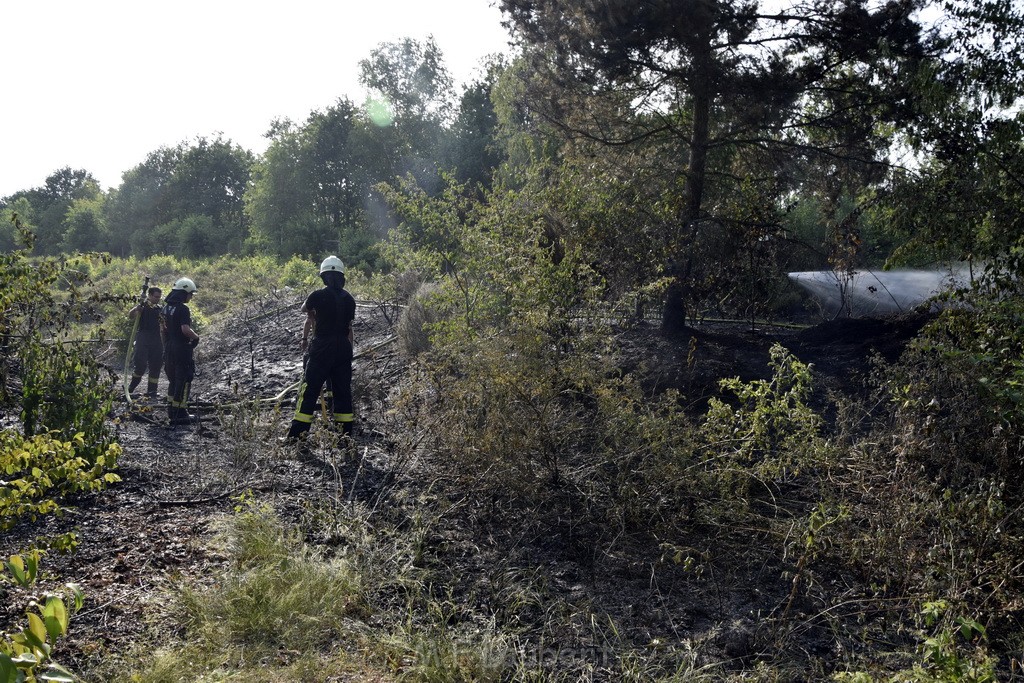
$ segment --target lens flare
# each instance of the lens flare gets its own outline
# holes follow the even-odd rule
[[[367,114],[373,124],[379,127],[386,127],[391,125],[394,119],[392,107],[386,99],[371,98],[367,100],[366,109]]]

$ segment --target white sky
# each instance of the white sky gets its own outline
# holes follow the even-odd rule
[[[475,74],[482,56],[508,50],[508,35],[500,25],[501,13],[489,0],[177,0],[17,0],[4,4],[0,56],[0,197],[41,185],[52,172],[65,166],[90,171],[105,189],[120,184],[121,174],[143,161],[156,148],[219,133],[257,154],[266,150],[264,135],[274,117],[303,121],[312,110],[326,108],[344,95],[361,105],[364,95],[358,85],[358,63],[382,42],[433,35],[458,86]]]

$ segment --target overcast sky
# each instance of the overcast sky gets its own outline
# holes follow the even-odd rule
[[[500,25],[501,15],[491,0],[293,0],[273,2],[245,0],[178,0],[169,3],[146,0],[18,0],[5,4],[0,53],[3,100],[0,106],[0,197],[41,185],[50,173],[65,166],[90,171],[105,189],[120,184],[121,173],[142,162],[156,148],[219,133],[257,154],[263,152],[267,141],[262,137],[275,117],[303,120],[312,110],[325,108],[344,95],[361,104],[364,96],[357,83],[358,62],[379,44],[409,37],[422,40],[432,33],[457,84],[474,76],[482,56],[508,50],[508,35]]]

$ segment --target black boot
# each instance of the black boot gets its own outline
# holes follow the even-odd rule
[[[174,425],[189,424],[195,424],[198,420],[197,416],[189,413],[187,408],[179,407],[169,406],[168,410],[169,420],[170,424]]]
[[[312,452],[310,444],[306,438],[311,427],[311,423],[305,423],[293,420],[288,431],[287,435],[279,438],[278,442],[287,449],[295,449],[295,452],[300,459],[309,458]]]
[[[297,440],[304,437],[309,431],[311,427],[311,423],[302,422],[296,420],[292,420],[289,430],[285,438],[287,440]]]
[[[142,377],[140,376],[133,376],[129,384],[128,388],[128,392],[131,393],[137,388],[141,381]]]

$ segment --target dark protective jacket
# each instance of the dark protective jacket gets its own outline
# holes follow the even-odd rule
[[[347,339],[350,326],[355,316],[355,302],[352,296],[342,288],[334,289],[327,287],[315,291],[308,296],[304,305],[307,310],[316,311],[316,320],[313,337],[314,344],[318,339],[322,342],[340,337]]]
[[[162,310],[166,326],[166,342],[170,344],[176,344],[189,345],[190,340],[181,332],[182,325],[191,325],[191,315],[189,307],[184,303],[187,298],[187,292],[180,290],[172,290],[165,300],[165,305]]]
[[[355,315],[355,299],[343,288],[325,287],[310,294],[305,303],[306,311],[315,311],[315,328],[308,349],[308,358],[299,391],[300,398],[294,416],[290,435],[294,436],[305,430],[313,420],[321,390],[328,383],[329,392],[327,396],[328,409],[334,421],[348,427],[353,421],[353,412],[351,386],[353,349],[348,334]]]
[[[184,410],[188,400],[195,371],[193,352],[193,346],[190,339],[181,332],[182,325],[192,325],[190,309],[185,302],[189,294],[181,290],[172,290],[165,300],[163,311],[165,326],[166,355],[165,370],[169,383],[168,392],[170,410]]]
[[[139,321],[137,333],[140,335],[159,334],[160,330],[160,325],[161,309],[155,306],[144,305],[139,314]]]

